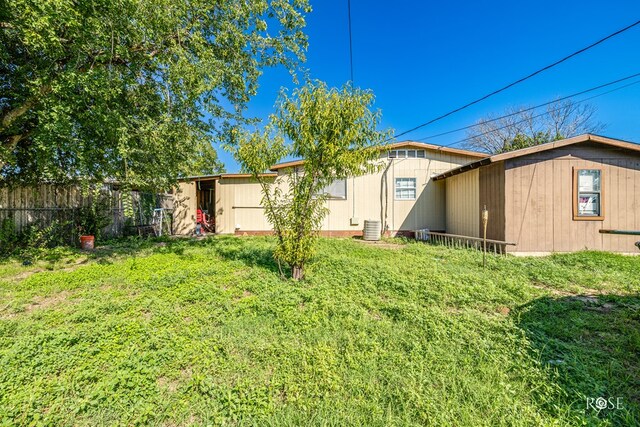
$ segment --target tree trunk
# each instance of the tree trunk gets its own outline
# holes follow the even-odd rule
[[[301,265],[297,266],[296,265],[292,266],[292,278],[297,281],[302,279],[304,274],[303,270],[303,266]]]

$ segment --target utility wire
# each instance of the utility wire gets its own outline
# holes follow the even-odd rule
[[[483,124],[489,123],[513,116],[525,112],[533,110],[578,96],[606,87],[640,76],[640,72],[632,75],[625,77],[603,84],[566,96],[531,107],[498,117],[486,120],[482,120],[478,123],[466,126],[456,129],[425,137],[416,140],[418,141],[423,141],[469,129],[479,126]]]
[[[351,1],[349,0],[347,1],[348,5],[348,20],[349,42],[349,48],[350,70],[350,80],[352,85],[354,84],[353,65],[353,56],[352,35],[351,12]]]
[[[397,138],[438,121],[451,115],[465,109],[506,90],[535,76],[572,58],[604,42],[609,39],[618,35],[640,24],[640,19],[632,24],[625,27],[567,56],[534,72],[511,83],[501,88],[487,94],[477,99],[428,121],[408,130],[395,135],[394,138]]]
[[[485,132],[478,134],[473,137],[469,137],[461,139],[449,144],[439,146],[438,148],[444,148],[459,144],[470,140],[478,136],[483,136],[492,133],[496,131],[505,129],[512,126],[537,118],[541,117],[559,110],[563,108],[562,106],[557,108],[553,109],[520,121],[510,124]],[[606,95],[611,93],[634,85],[640,83],[640,79],[636,81],[593,96],[584,99],[576,102],[576,105],[598,97]],[[511,116],[509,115],[504,117]]]

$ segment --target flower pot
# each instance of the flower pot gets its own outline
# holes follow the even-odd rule
[[[80,236],[80,239],[81,249],[84,250],[90,251],[94,249],[95,241],[95,237],[92,235],[82,235],[84,236]]]

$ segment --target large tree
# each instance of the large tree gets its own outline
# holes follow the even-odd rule
[[[341,89],[329,88],[324,83],[315,81],[295,90],[290,97],[283,91],[269,122],[263,131],[241,132],[236,154],[245,171],[250,172],[261,185],[266,216],[272,225],[278,242],[274,255],[279,264],[284,263],[290,267],[292,277],[297,280],[303,278],[305,265],[313,255],[313,244],[323,220],[327,213],[325,202],[327,195],[323,190],[336,180],[360,175],[379,168],[379,146],[390,137],[391,133],[377,130],[382,113],[370,110],[374,99],[372,92],[346,86]],[[272,165],[288,157],[305,159],[303,165],[290,172],[274,183],[260,174]]]
[[[294,71],[296,62],[304,59],[306,38],[301,29],[305,26],[304,14],[310,10],[306,0],[0,0],[0,180],[23,180],[116,179],[138,187],[165,187],[177,176],[217,166],[215,153],[211,148],[212,139],[225,123],[238,121],[248,100],[256,93],[258,77],[265,66],[283,65]]]
[[[545,112],[540,113],[526,107],[510,108],[499,117],[489,116],[480,120],[477,124],[468,131],[468,141],[466,145],[473,149],[493,153],[499,153],[527,147],[574,136],[585,133],[598,133],[606,126],[596,120],[596,109],[593,105],[566,100],[549,104]]]

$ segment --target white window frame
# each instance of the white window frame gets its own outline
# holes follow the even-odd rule
[[[347,200],[348,196],[348,189],[347,180],[346,178],[344,179],[337,179],[333,181],[333,182],[322,189],[320,190],[318,194],[327,194],[326,199],[329,200]],[[326,190],[335,185],[340,181],[344,182],[344,196],[337,196],[333,195]]]
[[[387,151],[387,157],[391,159],[426,159],[426,150],[422,149],[395,149]]]
[[[395,200],[405,200],[403,201],[412,200],[417,200],[417,178],[413,177],[396,177],[394,180],[394,196]],[[413,197],[406,197],[398,195],[398,190],[413,190]],[[413,186],[398,186],[398,183],[404,181],[413,181]]]

